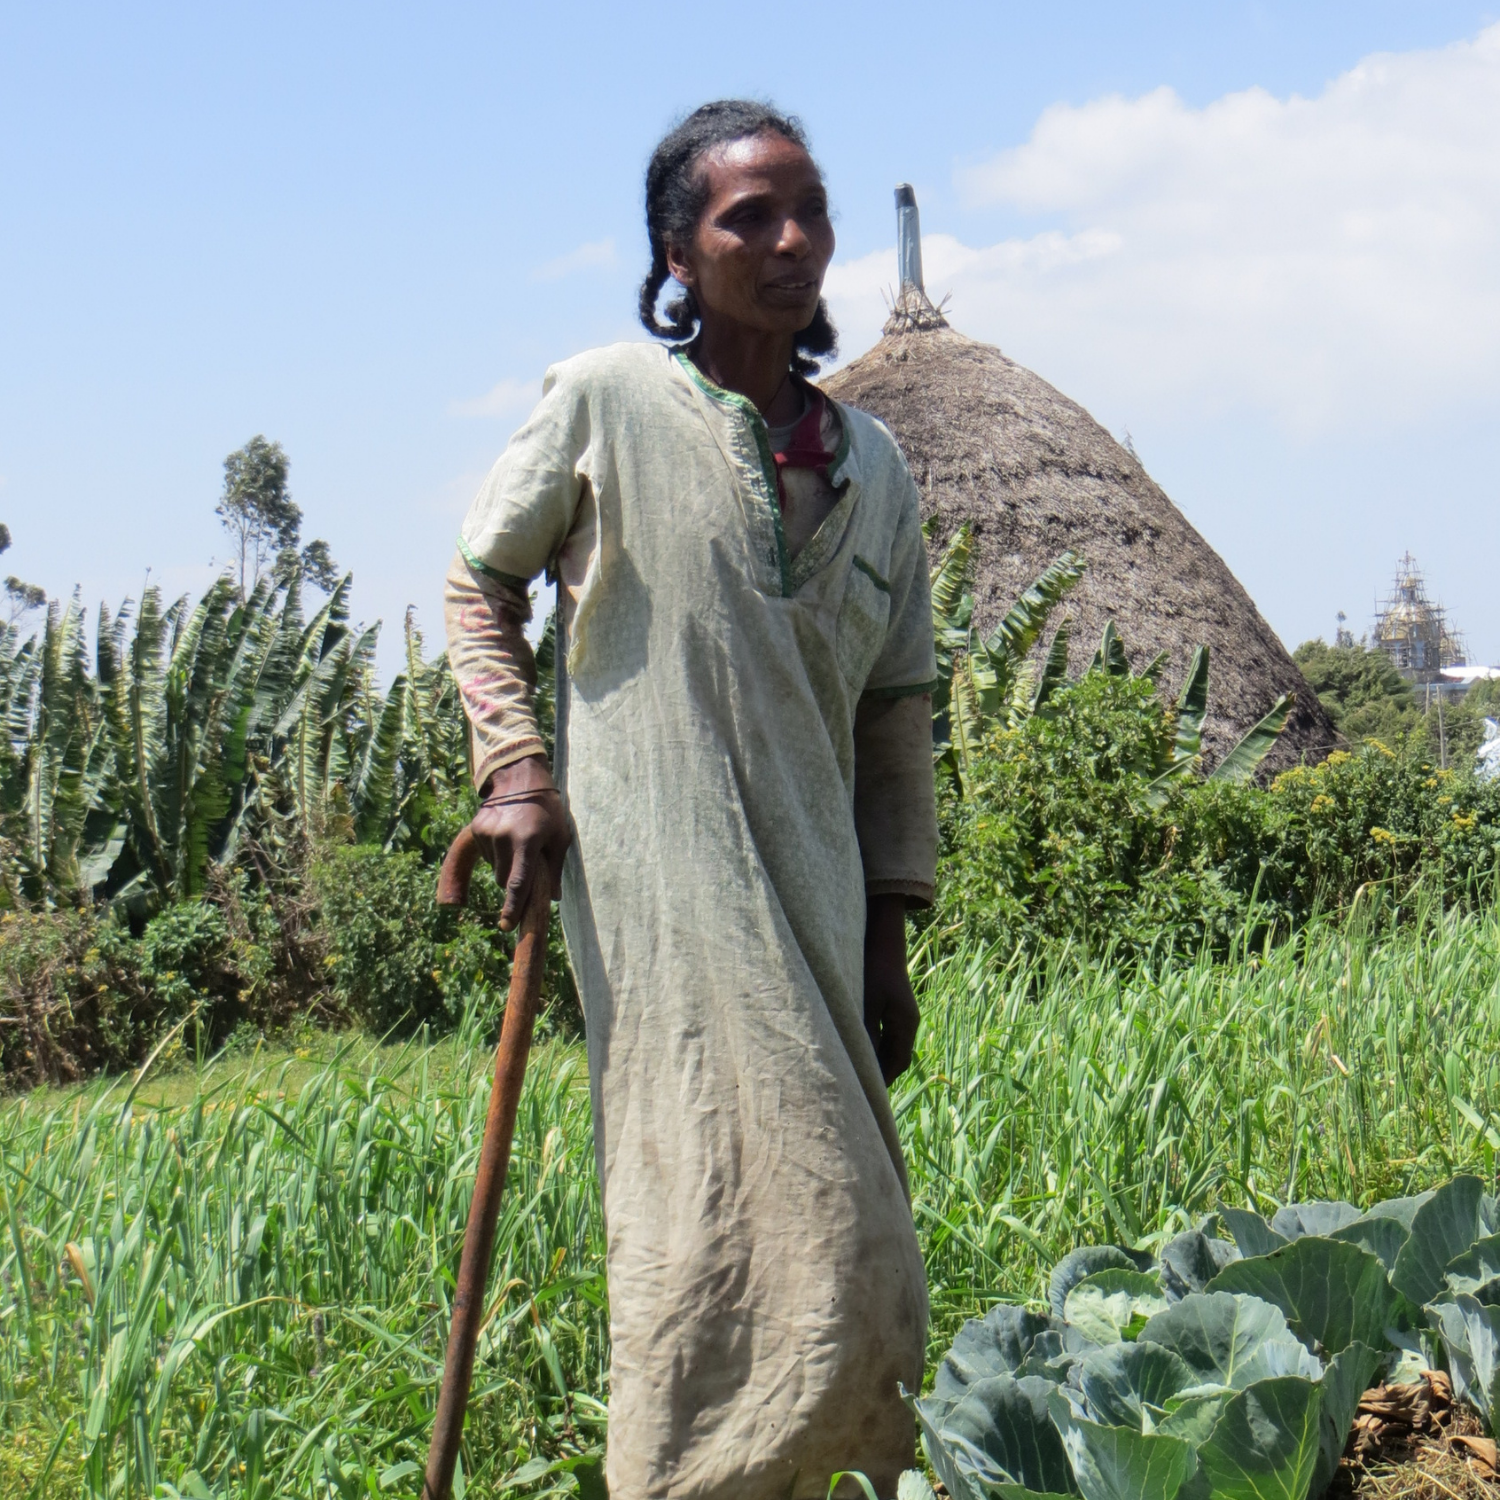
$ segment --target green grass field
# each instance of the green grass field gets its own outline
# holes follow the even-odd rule
[[[258,1056],[13,1100],[0,1115],[0,1496],[416,1496],[487,1093],[488,1050],[463,1037],[428,1048],[325,1039],[307,1055]],[[1500,915],[1460,920],[1429,915],[1385,936],[1317,929],[1297,949],[1131,977],[1057,956],[1030,968],[970,950],[919,965],[925,1022],[917,1067],[895,1089],[933,1297],[932,1349],[941,1351],[960,1322],[997,1299],[1037,1297],[1043,1268],[1080,1240],[1159,1240],[1217,1204],[1329,1196],[1369,1202],[1475,1167],[1494,1181],[1500,1122]],[[607,1300],[583,1050],[554,1041],[535,1053],[519,1121],[465,1456],[469,1495],[577,1490],[568,1460],[602,1445],[607,1394]]]

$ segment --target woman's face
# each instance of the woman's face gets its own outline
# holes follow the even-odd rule
[[[800,332],[813,321],[835,242],[824,184],[807,151],[782,136],[768,133],[736,141],[707,153],[700,164],[709,195],[690,244],[668,246],[668,266],[676,280],[693,291],[705,320],[721,318],[761,332]]]

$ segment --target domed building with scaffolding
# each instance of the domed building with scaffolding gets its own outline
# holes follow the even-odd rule
[[[1451,626],[1442,604],[1430,598],[1424,577],[1409,551],[1398,563],[1391,593],[1378,603],[1371,644],[1384,652],[1404,678],[1417,685],[1443,684],[1447,673],[1467,665],[1465,644],[1461,633]],[[1445,682],[1463,681],[1461,675],[1454,673]]]

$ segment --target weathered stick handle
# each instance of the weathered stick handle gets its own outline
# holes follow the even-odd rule
[[[472,874],[480,854],[480,847],[469,827],[465,826],[453,841],[446,854],[440,871],[436,899],[439,905],[463,907],[467,905]]]
[[[517,942],[472,1201],[466,1228],[445,1363],[422,1492],[423,1500],[449,1500],[469,1393],[500,1204],[508,1168],[519,1101],[544,972],[550,905],[550,883],[544,869],[539,869]],[[452,864],[457,887],[465,895],[478,848],[467,829],[455,840],[444,863],[442,881],[448,881]],[[440,883],[438,901],[443,901],[444,884]],[[473,851],[459,847],[466,838]]]

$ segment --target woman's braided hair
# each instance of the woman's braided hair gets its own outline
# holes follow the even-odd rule
[[[660,141],[652,154],[646,173],[646,216],[652,267],[640,289],[639,310],[641,322],[654,337],[681,343],[691,342],[698,330],[701,317],[692,289],[686,288],[664,308],[666,322],[658,321],[657,304],[663,288],[671,276],[667,261],[667,243],[690,241],[709,197],[706,176],[697,168],[703,155],[714,148],[759,135],[776,134],[808,151],[808,143],[800,122],[761,103],[742,100],[721,100],[703,105],[691,113]],[[818,370],[817,357],[836,353],[837,335],[825,302],[821,298],[813,321],[798,336],[791,366],[798,374],[811,375]]]

